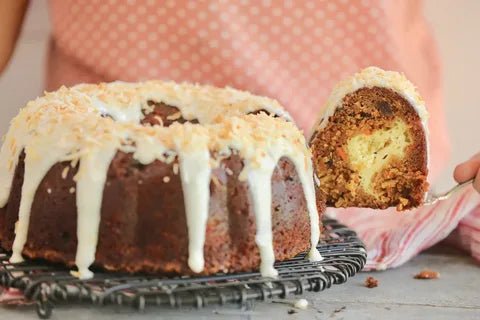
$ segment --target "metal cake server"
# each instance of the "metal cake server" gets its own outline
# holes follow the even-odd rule
[[[458,184],[446,192],[442,194],[436,195],[429,192],[426,197],[425,202],[424,200],[424,205],[432,205],[438,202],[439,201],[444,200],[449,198],[456,192],[463,188],[464,186],[472,184],[474,180],[474,178],[471,179],[466,181],[462,183]]]

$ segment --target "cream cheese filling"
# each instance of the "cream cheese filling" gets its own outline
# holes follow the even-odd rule
[[[385,129],[377,130],[370,134],[359,134],[354,136],[347,141],[346,152],[352,169],[359,173],[360,185],[365,192],[373,196],[376,196],[374,188],[373,180],[376,174],[382,171],[391,160],[401,158],[404,156],[406,148],[411,142],[407,126],[405,122],[401,120],[396,120],[389,129]]]

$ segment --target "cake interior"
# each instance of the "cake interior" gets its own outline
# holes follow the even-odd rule
[[[412,106],[405,99],[395,92],[386,88],[373,87],[360,89],[344,97],[342,104],[329,119],[325,128],[313,135],[312,148],[321,191],[327,195],[327,205],[338,207],[367,207],[383,209],[394,206],[399,210],[403,210],[418,206],[422,203],[428,185],[426,181],[427,169],[427,158],[425,133],[420,118]]]

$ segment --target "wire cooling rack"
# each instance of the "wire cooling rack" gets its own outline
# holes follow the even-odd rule
[[[199,308],[209,305],[237,304],[244,306],[252,301],[285,298],[290,295],[299,295],[306,291],[321,291],[334,285],[343,283],[362,269],[366,261],[366,252],[363,244],[358,238],[355,232],[334,220],[328,219],[323,221],[326,231],[326,238],[319,243],[318,248],[325,260],[318,262],[310,262],[305,259],[305,252],[290,260],[275,263],[280,276],[275,280],[262,278],[258,272],[227,274],[218,274],[213,276],[164,278],[150,276],[126,275],[116,273],[96,272],[94,279],[83,281],[74,278],[65,267],[38,261],[28,261],[17,264],[8,263],[9,254],[0,250],[0,286],[19,289],[30,302],[36,303],[38,316],[44,320],[51,316],[54,306],[62,304],[72,305],[82,303],[88,303],[95,306],[114,304],[129,306],[141,311],[150,306],[193,307]]]

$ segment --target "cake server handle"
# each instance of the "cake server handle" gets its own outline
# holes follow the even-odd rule
[[[474,178],[471,179],[466,181],[458,184],[446,192],[442,194],[436,195],[429,193],[427,195],[424,205],[432,205],[441,200],[443,200],[447,199],[462,188],[467,185],[471,185],[473,183],[474,179]]]

